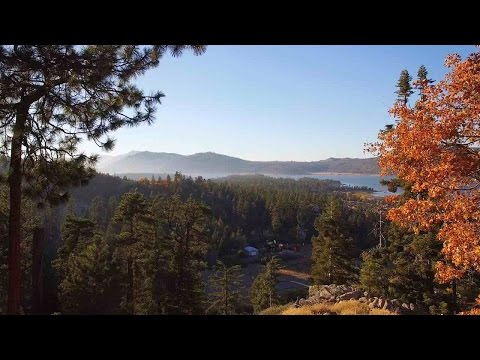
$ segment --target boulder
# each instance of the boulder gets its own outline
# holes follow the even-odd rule
[[[412,303],[409,304],[409,308],[413,313],[415,310],[415,305]]]
[[[353,291],[345,293],[344,294],[339,296],[338,299],[340,301],[346,300],[350,300],[352,299],[356,300],[360,298],[362,294],[361,291],[357,290],[356,290],[354,291]]]
[[[387,310],[391,310],[389,309],[393,306],[391,306],[391,302],[387,299],[386,298],[382,307],[382,309]]]
[[[298,301],[298,305],[303,306],[306,304],[306,300],[303,298],[302,298]]]
[[[364,297],[369,298],[369,297],[370,293],[369,295],[368,291],[365,291],[363,294]]]
[[[368,302],[368,299],[365,297],[361,297],[357,300],[360,302],[364,303]]]
[[[378,308],[382,308],[384,304],[384,300],[383,298],[379,298],[377,303],[376,306]]]
[[[313,298],[324,299],[328,299],[333,295],[331,291],[328,287],[329,286],[321,285],[315,285],[309,287],[309,298]]]

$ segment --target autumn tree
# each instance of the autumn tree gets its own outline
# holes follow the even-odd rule
[[[217,261],[215,271],[210,280],[212,291],[209,301],[209,306],[207,311],[214,311],[217,313],[224,315],[231,315],[236,313],[239,307],[241,299],[241,292],[243,285],[242,277],[243,277],[241,266],[239,265],[228,266],[220,261]]]
[[[413,92],[411,84],[412,79],[407,70],[402,70],[401,74],[396,86],[399,89],[395,92],[398,96],[398,100],[402,102],[403,104],[407,104],[408,100],[408,99]]]
[[[438,239],[442,241],[444,260],[437,263],[437,277],[442,282],[452,282],[462,277],[470,271],[480,271],[480,165],[478,148],[480,136],[480,120],[479,116],[480,100],[478,90],[480,86],[480,52],[474,52],[463,60],[456,54],[448,56],[445,63],[450,70],[437,84],[424,85],[422,106],[410,107],[403,103],[396,103],[389,112],[398,120],[395,128],[391,131],[379,133],[379,141],[369,145],[370,151],[379,156],[379,164],[383,175],[393,173],[410,184],[412,193],[416,196],[406,201],[400,202],[388,213],[390,219],[416,232],[429,231],[434,227],[439,227]],[[387,199],[394,203],[399,197],[394,196]]]
[[[8,314],[17,314],[20,302],[21,272],[20,264],[21,252],[21,201],[23,192],[54,204],[65,200],[68,196],[65,190],[70,186],[81,184],[89,180],[94,174],[93,166],[96,160],[96,156],[88,156],[78,150],[78,143],[83,139],[88,139],[106,150],[110,150],[115,142],[107,135],[123,126],[134,126],[153,121],[156,106],[164,95],[160,92],[146,95],[133,84],[135,78],[158,65],[161,57],[169,51],[174,55],[179,55],[185,47],[161,45],[149,46],[105,45],[78,46],[68,45],[14,45],[0,47],[0,121],[2,154],[9,157],[9,244],[8,261],[9,265]],[[205,46],[190,46],[197,55],[205,51]]]

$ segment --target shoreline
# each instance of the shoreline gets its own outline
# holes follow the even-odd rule
[[[316,173],[311,173],[307,175],[347,175],[356,176],[360,175],[365,176],[380,176],[379,174],[375,174],[357,173],[349,173],[331,172],[314,172]]]

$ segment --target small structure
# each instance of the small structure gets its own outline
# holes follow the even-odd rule
[[[248,246],[244,248],[245,253],[249,256],[257,256],[258,254],[258,249],[254,247],[250,246]]]

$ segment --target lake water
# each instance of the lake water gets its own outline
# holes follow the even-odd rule
[[[340,181],[343,184],[349,186],[365,186],[374,189],[375,193],[373,195],[382,197],[393,193],[388,192],[387,187],[380,184],[380,179],[391,179],[391,176],[382,177],[378,175],[358,174],[338,174],[292,175],[265,174],[265,176],[289,178],[298,179],[304,177],[309,177],[321,180],[325,180],[327,179]],[[203,174],[202,176],[208,179],[225,177],[231,174]],[[133,179],[137,179],[141,177],[145,177],[150,178],[152,174],[121,174],[129,176],[126,176]],[[165,177],[167,174],[153,174],[157,177],[160,176]],[[187,174],[193,177],[199,176],[199,174]],[[401,189],[398,189],[397,194],[402,193]]]
[[[300,179],[298,178],[308,177],[323,180],[327,179],[340,181],[343,184],[349,186],[365,186],[374,189],[375,193],[373,195],[382,197],[386,195],[393,194],[388,191],[386,186],[380,184],[380,179],[391,179],[393,176],[388,176],[382,177],[378,175],[360,174],[338,174],[294,175],[265,174],[265,176],[289,178]],[[223,177],[229,175],[212,174],[203,177],[207,178],[214,178]],[[400,194],[402,189],[398,189],[396,194]]]
[[[339,180],[342,184],[350,186],[366,186],[371,188],[375,190],[375,195],[384,196],[392,193],[388,193],[387,186],[379,184],[382,179],[391,179],[391,177],[383,177],[376,175],[344,175],[346,174],[338,175],[329,175],[323,174],[321,175],[311,175],[307,177],[311,177],[322,180],[324,179]]]

